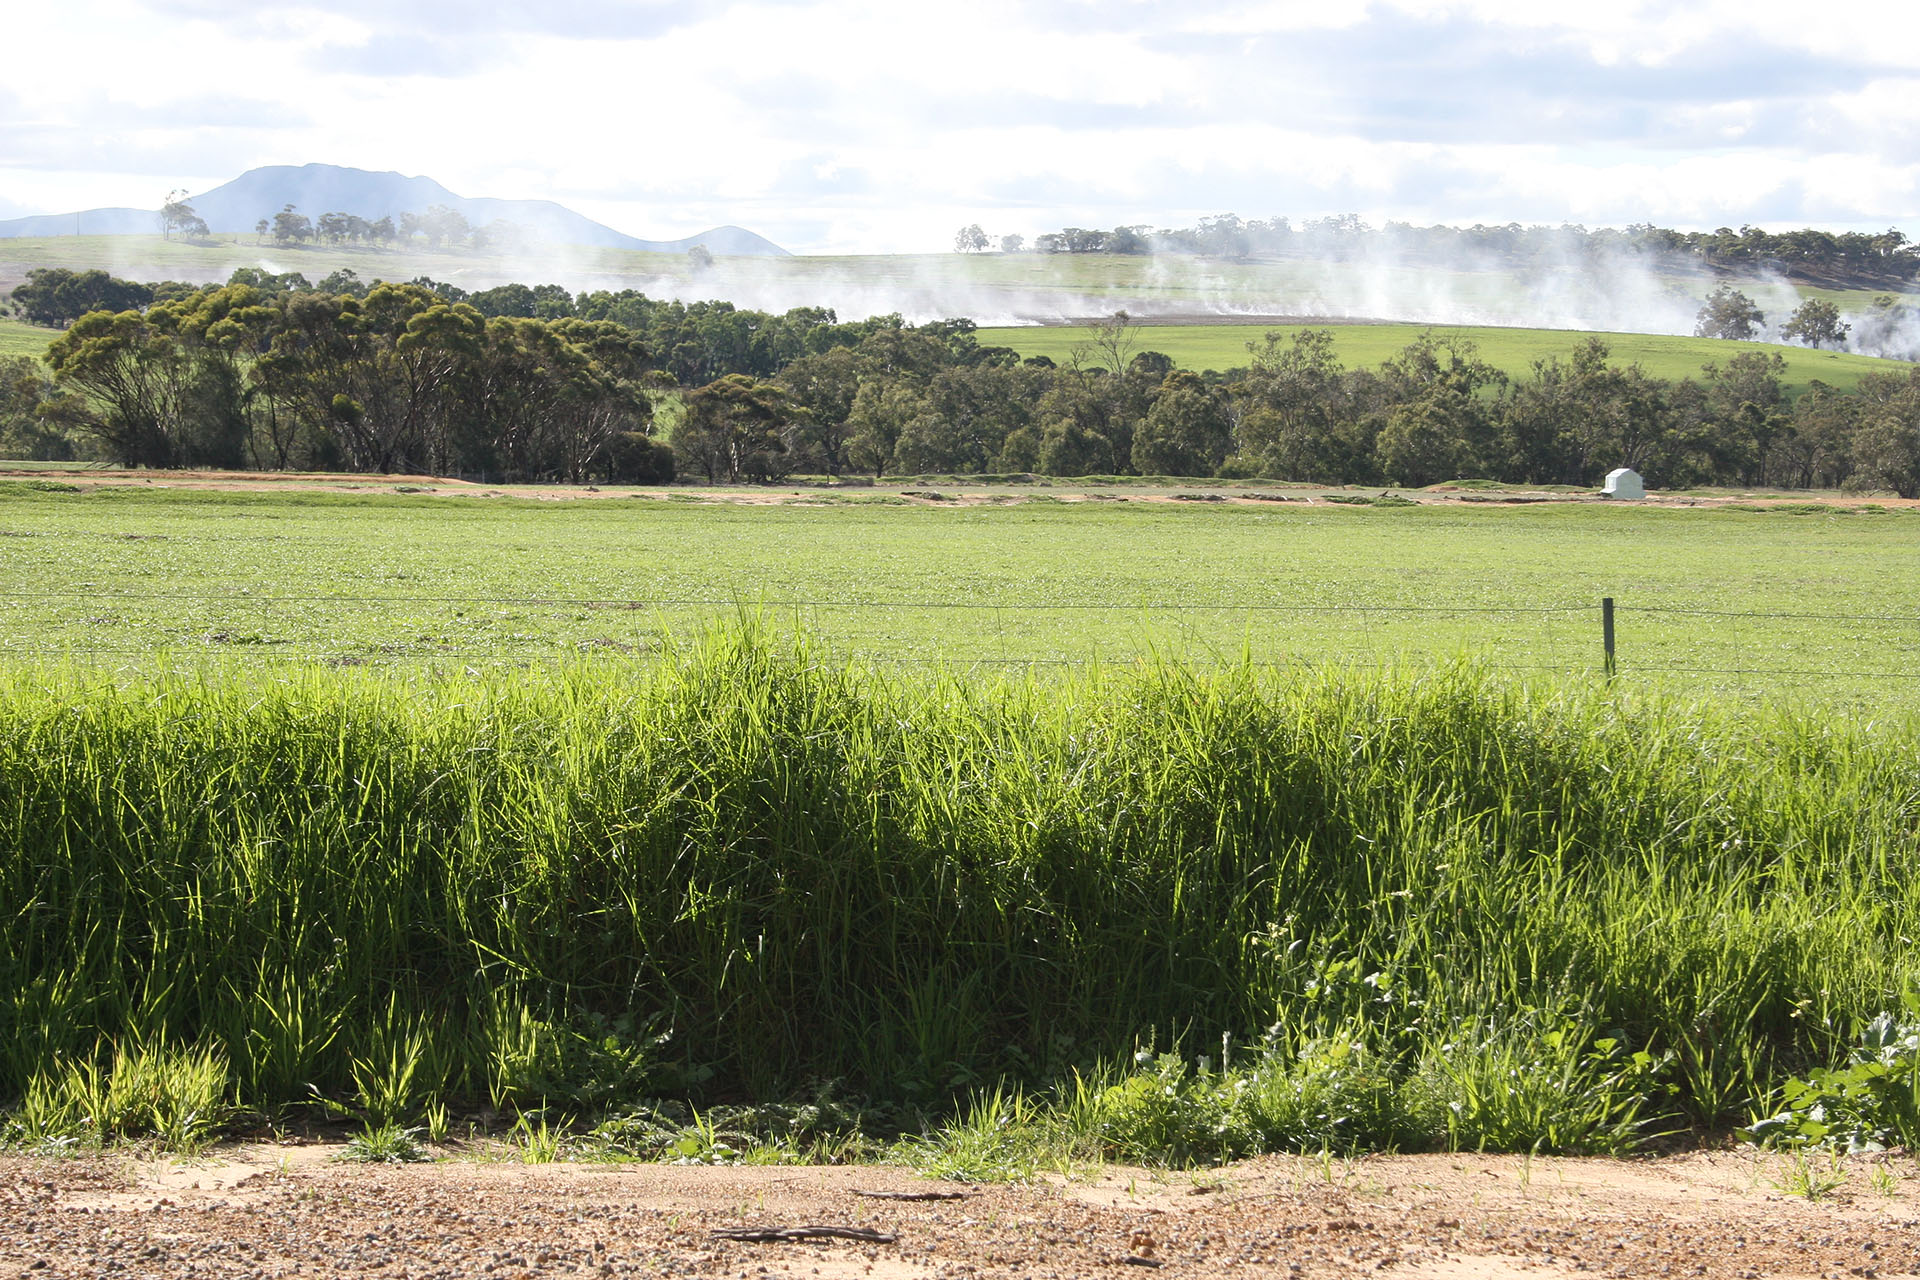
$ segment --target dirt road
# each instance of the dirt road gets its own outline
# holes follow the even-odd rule
[[[1712,1277],[1892,1276],[1920,1272],[1920,1174],[1912,1160],[1847,1164],[1844,1183],[1811,1197],[1786,1157],[1745,1151],[1623,1161],[1469,1156],[1374,1157],[1351,1161],[1272,1157],[1198,1175],[1109,1168],[1089,1178],[1018,1187],[968,1187],[930,1182],[905,1169],[512,1164],[465,1157],[400,1167],[341,1164],[335,1148],[248,1146],[190,1163],[109,1157],[0,1159],[0,1280],[60,1277],[685,1275],[891,1278],[1169,1275],[1487,1277],[1702,1275]],[[849,1227],[881,1238],[752,1242],[718,1237],[720,1229]],[[959,1198],[909,1201],[871,1194],[949,1192]]]
[[[883,485],[816,486],[656,487],[573,485],[484,485],[460,480],[422,476],[295,472],[124,470],[95,467],[0,469],[0,479],[72,484],[84,489],[136,487],[228,492],[314,491],[422,497],[515,498],[549,501],[635,498],[752,506],[819,505],[848,500],[894,499],[905,505],[971,506],[1016,504],[1036,497],[1058,502],[1209,503],[1256,505],[1289,502],[1336,506],[1390,491],[1304,485],[1244,488],[1197,479],[1181,484],[1149,483],[1085,486],[1072,477],[1051,478],[1036,484],[1004,485],[948,484],[944,490],[913,486],[913,482],[895,480]],[[1796,491],[1747,492],[1729,489],[1707,493],[1651,494],[1634,506],[1711,507],[1739,503],[1746,506],[1920,507],[1920,501],[1879,494]],[[1597,493],[1530,490],[1523,486],[1493,490],[1437,485],[1429,489],[1391,490],[1393,496],[1418,505],[1519,505],[1605,502]]]

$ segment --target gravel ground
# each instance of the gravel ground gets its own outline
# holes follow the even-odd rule
[[[339,1163],[337,1146],[235,1147],[195,1163],[113,1157],[0,1158],[0,1278],[277,1276],[508,1277],[579,1275],[860,1277],[1031,1277],[1147,1274],[1279,1276],[1548,1277],[1565,1273],[1731,1277],[1889,1276],[1920,1273],[1920,1175],[1912,1159],[1847,1165],[1845,1183],[1812,1199],[1791,1193],[1793,1168],[1783,1156],[1749,1152],[1704,1153],[1626,1161],[1470,1156],[1374,1157],[1354,1161],[1270,1158],[1194,1175],[1107,1168],[1092,1177],[1019,1187],[955,1187],[892,1168],[714,1168],[647,1165],[517,1165],[460,1155],[431,1164],[372,1166]],[[719,1230],[827,1226],[877,1232],[883,1238],[750,1242],[716,1236]],[[880,1198],[860,1193],[949,1192],[960,1198],[921,1201]]]

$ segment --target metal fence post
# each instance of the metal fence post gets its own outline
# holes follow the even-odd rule
[[[1605,597],[1602,601],[1602,621],[1605,674],[1610,681],[1615,677],[1616,671],[1615,640],[1615,603],[1613,597]]]

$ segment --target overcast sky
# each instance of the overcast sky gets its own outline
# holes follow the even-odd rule
[[[323,162],[431,176],[461,195],[554,199],[638,237],[670,238],[729,222],[749,227],[799,252],[943,250],[969,221],[994,234],[1129,223],[1171,226],[1223,211],[1251,218],[1357,212],[1372,221],[1855,227],[1920,232],[1920,22],[1908,5],[1543,3],[1539,0],[1343,4],[1333,0],[1047,0],[934,5],[900,0],[755,0],[743,4],[638,0],[73,0],[14,6],[0,104],[0,217],[113,205],[156,208],[169,188],[203,191],[257,165]]]

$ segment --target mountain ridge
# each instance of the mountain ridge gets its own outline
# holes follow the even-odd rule
[[[289,204],[316,220],[323,212],[349,212],[373,221],[442,205],[459,212],[476,226],[505,220],[547,242],[678,254],[700,244],[716,255],[755,256],[790,256],[789,251],[749,230],[729,225],[673,240],[645,240],[608,227],[553,201],[459,196],[432,178],[316,163],[257,167],[186,200],[214,234],[245,234]],[[0,238],[150,234],[159,230],[159,211],[109,207],[61,214],[33,215],[0,221]]]

